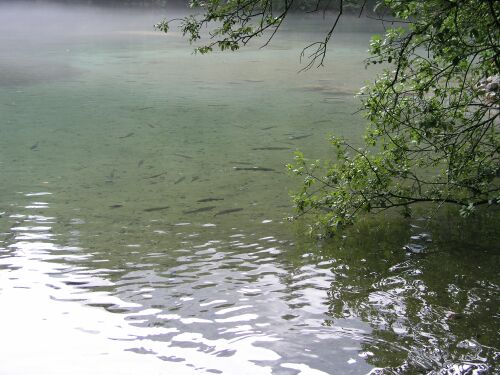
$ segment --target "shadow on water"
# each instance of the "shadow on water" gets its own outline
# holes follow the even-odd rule
[[[319,247],[314,252],[319,259],[332,261],[332,271],[335,277],[328,291],[328,318],[324,325],[335,326],[337,320],[355,318],[370,324],[372,331],[361,343],[368,363],[376,367],[373,374],[469,374],[494,373],[499,359],[498,313],[500,282],[498,271],[500,263],[499,254],[498,212],[483,213],[467,220],[460,218],[457,211],[449,210],[430,220],[416,219],[408,221],[388,218],[366,221],[347,231],[344,237]]]

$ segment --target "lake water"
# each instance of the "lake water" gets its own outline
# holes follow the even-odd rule
[[[269,47],[261,50],[258,43],[238,52],[193,56],[191,47],[175,32],[167,36],[152,32],[152,25],[164,17],[161,12],[0,5],[0,374],[418,374],[495,374],[499,357],[499,298],[498,215],[490,212],[465,223],[452,213],[442,213],[429,222],[419,218],[408,220],[390,217],[366,220],[331,242],[318,243],[305,236],[305,223],[288,223],[284,218],[294,214],[288,194],[301,183],[286,173],[284,165],[293,159],[293,151],[299,149],[314,159],[332,157],[326,138],[333,133],[355,140],[363,134],[365,123],[355,112],[359,105],[353,94],[375,73],[363,69],[370,33],[363,20],[346,19],[332,46],[325,67],[298,74],[300,49],[321,37],[327,23],[316,18],[292,19]]]

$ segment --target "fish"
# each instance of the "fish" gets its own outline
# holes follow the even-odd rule
[[[233,209],[228,209],[217,212],[214,216],[214,217],[216,216],[223,215],[231,213],[238,212],[243,210],[243,208],[231,208]]]
[[[146,124],[151,128],[155,128],[155,126],[153,124],[149,123]]]
[[[209,198],[205,198],[198,200],[197,201],[197,202],[202,203],[214,201],[221,201],[225,199],[223,198],[219,198],[211,197],[207,197]]]
[[[216,208],[216,206],[208,206],[206,207],[202,207],[197,209],[185,211],[182,212],[185,214],[192,214],[201,212],[210,211]]]
[[[335,97],[326,97],[322,100],[325,101],[334,101],[345,102],[345,100],[341,98]]]
[[[124,206],[120,204],[115,204],[110,206],[109,207],[113,209],[115,208],[119,208]]]
[[[66,285],[73,286],[79,286],[84,285],[90,283],[87,281],[63,281]]]
[[[306,138],[312,136],[312,134],[308,134],[306,135],[294,136],[290,136],[289,139],[293,140],[297,140]]]
[[[179,178],[179,179],[174,182],[174,184],[178,184],[184,180],[186,178],[183,176]]]
[[[286,147],[260,147],[256,148],[251,149],[253,150],[290,150],[290,148]]]
[[[141,167],[143,165],[144,161],[145,160],[140,160],[138,163],[138,167]]]
[[[144,212],[152,212],[156,211],[165,210],[171,207],[169,206],[164,206],[160,207],[156,207],[144,209]]]
[[[191,156],[175,153],[172,155],[180,157],[187,159],[192,159],[192,157]]]
[[[259,167],[233,167],[234,170],[239,171],[275,171],[275,170],[271,168]]]
[[[143,110],[152,109],[155,107],[150,106],[148,107],[143,107],[137,108],[134,110]]]
[[[229,163],[236,164],[247,165],[251,165],[254,163],[248,162],[232,161]]]
[[[117,138],[122,139],[127,138],[132,136],[136,133],[133,132],[128,133],[127,135],[119,137]]]
[[[261,130],[268,130],[274,128],[276,128],[276,126],[268,126],[270,127],[261,128]]]
[[[146,179],[151,179],[162,176],[163,175],[167,174],[167,172],[163,172],[161,173],[147,177],[143,178]]]
[[[198,180],[199,178],[199,176],[196,176],[192,177],[191,183],[192,182],[194,182]]]
[[[324,91],[323,94],[326,95],[330,95],[333,97],[344,96],[353,97],[357,94],[353,91],[352,92],[346,91]]]
[[[39,142],[38,141],[30,147],[30,150],[37,150],[39,145]]]

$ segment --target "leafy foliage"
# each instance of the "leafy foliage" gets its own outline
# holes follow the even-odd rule
[[[331,142],[336,151],[337,159],[324,163],[307,160],[301,153],[297,153],[293,164],[288,166],[293,173],[303,178],[303,188],[293,197],[299,213],[317,212],[317,225],[327,236],[355,220],[361,212],[378,212],[399,206],[407,216],[414,204],[428,202],[440,206],[446,203],[459,205],[465,217],[482,205],[496,205],[500,204],[499,124],[500,102],[500,3],[493,0],[380,0],[375,8],[377,18],[390,25],[383,36],[373,36],[367,64],[383,64],[385,68],[369,87],[363,88],[360,96],[365,115],[369,122],[364,148],[355,148],[343,139],[332,138]],[[297,4],[292,0],[277,1],[269,0],[209,0],[205,2],[193,0],[192,6],[204,8],[203,14],[182,19],[181,29],[193,42],[201,39],[200,29],[214,21],[217,25],[211,32],[211,41],[197,49],[203,53],[209,52],[216,46],[223,50],[235,50],[269,30],[268,42],[278,30],[287,14]],[[324,39],[305,47],[303,54],[310,58],[305,68],[322,65],[328,44],[341,16],[348,5],[356,5],[361,13],[368,2],[340,0],[337,4],[337,15]],[[330,5],[317,1],[312,11],[327,11]],[[168,31],[169,22],[164,21],[156,26],[163,31]]]
[[[338,228],[351,223],[360,212],[375,212],[401,206],[407,215],[411,214],[410,207],[415,203],[430,202],[439,205],[446,203],[461,205],[461,214],[468,215],[478,206],[499,204],[500,200],[498,177],[500,173],[498,128],[499,122],[499,53],[500,29],[499,25],[500,3],[485,1],[466,1],[454,2],[441,0],[419,1],[390,0],[385,2],[395,18],[404,22],[404,27],[394,27],[387,30],[384,37],[372,37],[369,64],[385,63],[387,68],[361,96],[369,126],[365,139],[366,147],[362,149],[354,148],[342,139],[331,139],[337,151],[337,160],[327,165],[321,175],[319,163],[310,163],[299,153],[294,164],[289,167],[295,174],[305,177],[302,191],[294,198],[300,213],[312,210],[326,210],[317,223],[330,234]]]
[[[300,11],[308,13],[334,11],[338,12],[334,22],[322,41],[315,42],[305,47],[302,53],[302,57],[309,57],[309,62],[305,69],[312,67],[315,63],[322,64],[326,54],[327,45],[331,38],[341,16],[345,10],[364,9],[366,4],[374,2],[373,0],[341,0],[337,2],[316,0],[190,0],[189,6],[195,10],[203,10],[198,14],[194,14],[181,19],[166,19],[155,25],[155,29],[165,32],[169,31],[171,23],[180,21],[180,29],[184,36],[187,36],[190,43],[197,42],[203,42],[200,46],[196,47],[195,51],[204,54],[210,52],[217,48],[223,51],[228,50],[234,51],[245,45],[254,38],[262,36],[266,33],[267,38],[264,47],[268,44],[281,26],[286,16],[292,11]],[[210,41],[204,43],[202,36],[201,29],[212,27],[209,32]]]

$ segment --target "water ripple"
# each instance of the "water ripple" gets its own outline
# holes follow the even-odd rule
[[[468,355],[440,363],[445,354],[441,348],[448,343],[458,321],[479,313],[478,304],[499,290],[494,282],[478,281],[466,289],[461,278],[447,284],[446,294],[456,299],[465,299],[462,313],[432,305],[430,299],[440,297],[426,278],[429,267],[424,258],[398,259],[393,262],[369,259],[370,254],[328,257],[304,251],[290,257],[295,248],[292,242],[232,229],[214,241],[210,227],[206,232],[196,229],[196,237],[187,231],[180,235],[164,234],[164,240],[150,244],[147,237],[134,236],[132,242],[124,235],[109,249],[84,250],[87,220],[73,217],[65,220],[70,228],[62,226],[49,201],[44,210],[52,215],[26,214],[28,204],[19,204],[19,210],[7,216],[10,226],[1,239],[0,255],[1,301],[7,305],[15,305],[21,297],[26,315],[32,306],[28,301],[35,292],[40,302],[51,308],[40,310],[39,320],[48,322],[47,329],[57,330],[54,325],[69,312],[72,317],[63,324],[70,330],[77,330],[84,346],[97,340],[103,353],[112,352],[118,359],[125,352],[132,356],[124,361],[138,361],[135,356],[155,358],[176,373],[231,373],[236,365],[252,374],[270,374],[277,369],[284,374],[369,373],[395,373],[419,369],[443,368],[450,373],[464,369],[481,373],[485,367],[478,359],[495,352],[471,337],[460,340],[456,347]],[[11,330],[7,333],[10,341],[19,332]],[[391,358],[398,358],[399,363],[391,366]],[[42,330],[32,327],[33,333],[42,334]],[[21,289],[25,294],[12,294]]]

